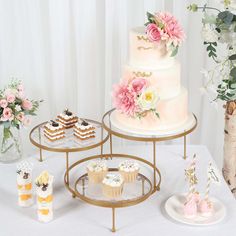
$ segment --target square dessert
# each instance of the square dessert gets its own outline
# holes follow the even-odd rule
[[[67,129],[74,127],[74,126],[78,121],[78,117],[70,111],[67,108],[65,111],[57,116],[57,121]]]
[[[75,124],[74,131],[74,136],[80,139],[81,140],[86,140],[92,138],[96,137],[95,136],[95,127],[91,124],[84,120],[81,122],[79,122]]]
[[[44,127],[44,136],[51,141],[54,141],[59,140],[65,137],[65,132],[64,128],[65,129],[62,125],[55,121],[51,120],[51,121],[47,123]]]

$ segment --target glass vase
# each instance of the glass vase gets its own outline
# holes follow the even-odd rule
[[[21,158],[22,158],[22,146],[20,130],[14,127],[9,127],[7,128],[3,126],[5,125],[0,125],[0,162],[9,163],[9,162],[13,162]]]

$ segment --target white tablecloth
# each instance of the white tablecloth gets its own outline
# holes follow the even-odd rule
[[[181,158],[183,151],[183,146],[157,146],[157,162],[163,178],[160,191],[141,204],[134,206],[116,210],[116,222],[117,232],[112,234],[110,230],[111,224],[111,209],[103,208],[87,204],[78,199],[72,199],[71,194],[65,189],[63,179],[65,167],[65,158],[60,154],[43,152],[47,159],[41,163],[37,161],[37,156],[28,158],[34,163],[34,177],[38,175],[41,171],[46,169],[55,176],[54,193],[54,219],[51,223],[44,224],[37,221],[36,206],[28,208],[20,208],[17,204],[16,175],[16,164],[0,164],[0,236],[48,236],[54,235],[58,236],[65,235],[92,236],[122,235],[126,236],[163,235],[189,235],[213,236],[231,235],[235,235],[236,215],[236,203],[228,188],[223,180],[220,186],[212,186],[211,194],[223,202],[227,209],[227,215],[224,221],[214,226],[202,227],[194,227],[178,223],[171,220],[167,217],[163,207],[167,198],[173,194],[187,191],[186,185],[183,172],[188,160],[186,161]],[[195,153],[199,156],[197,171],[199,174],[199,186],[200,190],[205,188],[206,178],[205,172],[208,163],[212,158],[205,146],[188,146],[188,155],[191,156]],[[127,152],[148,158],[152,157],[152,148],[147,146],[128,146],[120,148],[116,148],[115,152]],[[89,151],[82,154],[73,154],[70,160],[72,163],[82,157],[80,155],[88,155],[92,153]]]

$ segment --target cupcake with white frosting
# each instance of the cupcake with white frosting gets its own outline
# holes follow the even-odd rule
[[[134,161],[130,160],[125,160],[119,164],[119,171],[123,178],[125,182],[134,182],[136,179],[140,169],[140,167],[138,163]]]
[[[111,198],[116,198],[121,196],[123,191],[124,180],[122,176],[118,173],[108,173],[105,177],[102,182],[103,185],[102,186],[103,195],[106,197]]]
[[[90,184],[91,183],[101,183],[106,175],[108,171],[108,167],[107,166],[106,161],[102,161],[100,160],[98,161],[92,161],[88,164],[86,169],[87,169],[88,176]]]

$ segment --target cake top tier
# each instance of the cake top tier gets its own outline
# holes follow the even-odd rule
[[[154,69],[167,68],[173,65],[174,61],[174,56],[177,54],[179,46],[184,39],[184,34],[183,30],[178,22],[174,16],[169,13],[165,12],[162,12],[153,14],[147,13],[148,21],[145,25],[145,27],[138,27],[134,28],[130,31],[129,58],[129,64],[133,66],[137,66],[141,68],[150,68]]]

